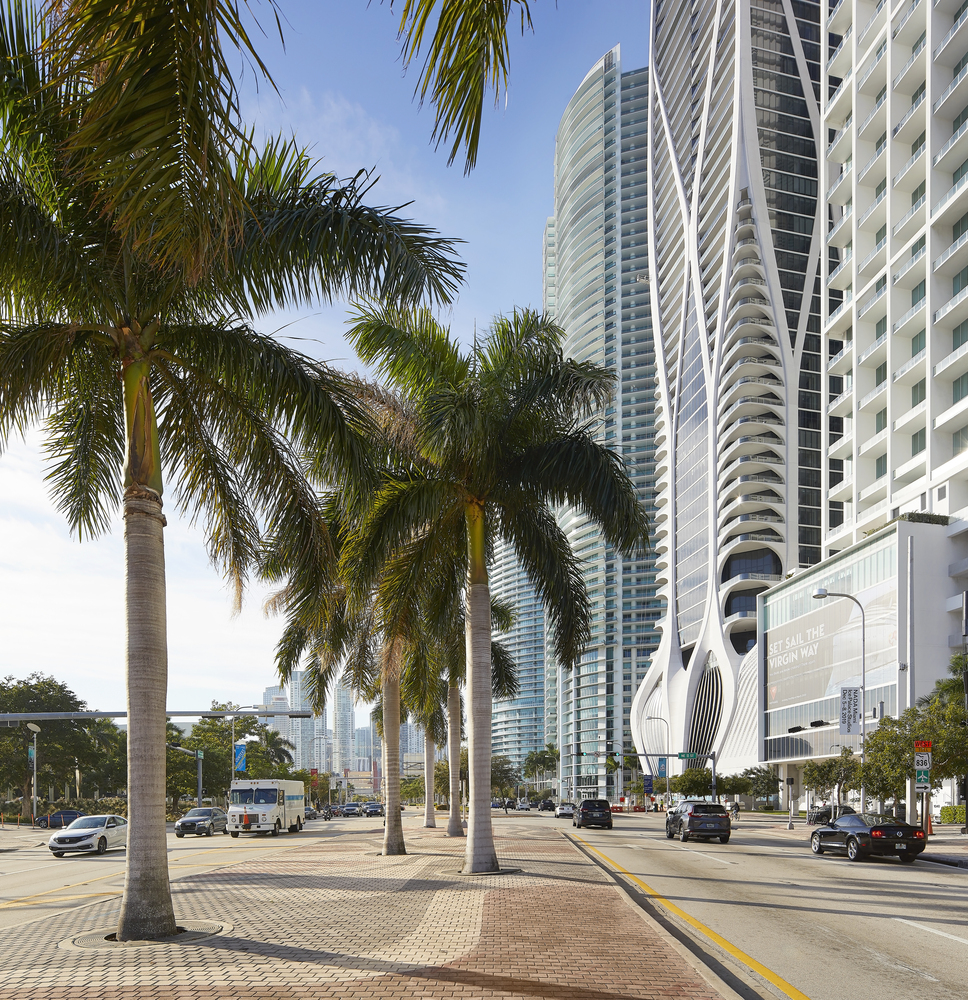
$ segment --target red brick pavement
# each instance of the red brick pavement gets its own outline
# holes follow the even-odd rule
[[[197,942],[77,950],[63,946],[76,935],[113,926],[118,900],[99,903],[0,934],[0,1000],[36,996],[51,1000],[305,1000],[309,997],[367,998],[568,998],[584,1000],[718,999],[719,994],[685,961],[655,924],[627,902],[609,878],[556,832],[525,830],[496,840],[502,865],[521,872],[469,879],[456,876],[464,843],[428,831],[408,841],[409,856],[379,858],[375,841],[339,837],[172,883],[178,919],[229,921],[232,928]]]

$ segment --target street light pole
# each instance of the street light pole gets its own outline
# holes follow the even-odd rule
[[[866,778],[864,774],[864,767],[866,760],[866,667],[865,644],[866,625],[864,608],[859,599],[850,594],[828,591],[824,588],[817,588],[812,595],[814,599],[822,600],[828,597],[837,597],[853,601],[859,609],[861,621],[861,754],[862,760],[861,813],[866,812]]]
[[[662,717],[651,716],[646,718],[645,721],[658,721],[663,723],[666,727],[667,733],[665,759],[666,763],[665,772],[666,790],[663,794],[665,802],[668,806],[668,793],[670,776],[669,773],[669,755],[671,743],[671,728],[668,720]]]
[[[33,734],[33,755],[32,810],[32,826],[35,825],[37,810],[37,736],[41,730],[39,726],[34,723],[27,723],[27,727]]]

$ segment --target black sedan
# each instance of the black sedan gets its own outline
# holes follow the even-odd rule
[[[819,855],[829,851],[845,853],[850,861],[858,861],[871,854],[888,856],[895,855],[903,862],[912,863],[926,848],[926,838],[923,830],[897,820],[891,816],[873,813],[845,815],[813,832],[810,841],[812,852]]]
[[[175,823],[174,831],[177,838],[182,838],[187,834],[193,834],[197,836],[211,836],[217,832],[228,834],[226,812],[218,808],[193,808]]]

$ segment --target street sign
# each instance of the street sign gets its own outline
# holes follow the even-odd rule
[[[645,775],[643,778],[643,790],[644,794],[651,795],[653,792],[653,779],[651,775]]]
[[[932,754],[929,752],[916,752],[914,756],[914,765],[916,770],[930,770],[932,763]]]
[[[679,759],[693,760],[698,759],[698,753],[692,752],[681,752],[677,755]]]
[[[914,745],[915,751],[930,751],[932,748],[932,741],[923,741],[915,740]]]
[[[34,760],[34,749],[33,745],[28,745],[28,763],[32,764]]]
[[[198,759],[204,759],[204,750],[199,750],[198,749],[197,754]]]
[[[931,792],[930,771],[925,769],[922,770],[916,769],[915,774],[915,793],[926,793]]]
[[[840,735],[855,735],[859,733],[861,728],[861,687],[841,687],[840,726],[839,731]]]
[[[245,743],[240,744],[236,744],[234,748],[235,771],[246,771],[246,752]]]

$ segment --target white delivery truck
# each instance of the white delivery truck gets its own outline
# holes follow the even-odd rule
[[[231,782],[228,813],[228,829],[232,837],[238,837],[240,833],[269,833],[276,837],[284,828],[294,833],[302,830],[305,819],[305,791],[303,782],[274,779],[236,779]]]

